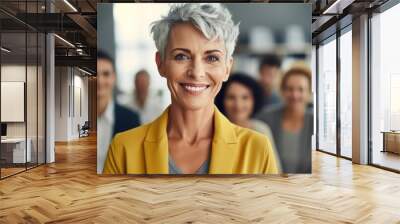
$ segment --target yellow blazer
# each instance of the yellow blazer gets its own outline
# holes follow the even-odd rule
[[[280,172],[277,156],[272,147],[268,138],[260,133],[234,125],[215,107],[214,118],[214,132],[209,169],[209,174],[276,174]],[[168,140],[166,131],[168,118],[168,107],[162,115],[152,122],[130,130],[117,134],[110,145],[103,172],[103,174],[169,174],[168,158],[169,154],[168,149]]]

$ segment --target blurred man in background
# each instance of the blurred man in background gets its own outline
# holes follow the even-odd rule
[[[150,75],[146,70],[142,69],[135,74],[134,83],[133,93],[128,95],[123,95],[118,98],[122,104],[138,112],[140,116],[142,123],[148,123],[152,121],[160,115],[166,107],[166,105],[163,99],[161,91],[153,91],[150,87]]]
[[[281,100],[276,90],[275,90],[278,84],[280,77],[280,72],[281,60],[275,55],[270,55],[263,58],[259,66],[259,81],[264,90],[264,107],[268,107],[272,105],[281,103]]]
[[[97,142],[97,172],[102,173],[104,163],[107,153],[109,145],[113,137],[117,133],[139,126],[140,122],[139,115],[131,110],[120,105],[114,101],[113,94],[116,78],[113,60],[109,55],[104,52],[98,50],[97,57],[97,130],[98,135]]]

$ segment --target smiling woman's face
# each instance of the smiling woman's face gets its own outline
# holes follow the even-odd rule
[[[168,87],[172,96],[172,103],[176,103],[180,106],[186,109],[193,110],[199,109],[213,105],[214,99],[220,89],[223,82],[228,78],[232,64],[232,59],[227,58],[224,42],[221,40],[208,40],[202,33],[189,23],[175,24],[170,30],[168,43],[165,52],[165,56],[163,59],[158,52],[156,55],[156,60],[158,68],[160,74],[167,79]]]

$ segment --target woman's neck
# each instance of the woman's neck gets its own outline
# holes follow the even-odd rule
[[[284,111],[284,113],[285,117],[293,119],[303,119],[304,117],[305,111],[305,107],[286,107]]]
[[[213,132],[214,124],[213,126],[214,109],[213,105],[207,106],[207,107],[195,110],[190,110],[184,109],[180,106],[175,103],[172,103],[169,109],[169,113],[167,132],[169,138],[186,139],[184,140],[190,143],[194,143],[202,139],[209,138],[213,138]]]
[[[301,109],[303,108],[286,107],[284,110],[283,121],[282,126],[283,130],[291,132],[298,133],[303,128],[304,124],[305,108]]]

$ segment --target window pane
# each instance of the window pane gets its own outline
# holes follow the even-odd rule
[[[318,58],[319,71],[318,84],[319,91],[318,92],[319,118],[318,126],[319,134],[318,145],[319,149],[327,152],[336,153],[336,40],[332,40],[326,44],[319,47]]]
[[[316,95],[317,90],[316,89],[316,74],[317,76],[316,68],[317,64],[316,57],[316,47],[314,44],[312,47],[311,61],[312,77],[312,95],[314,104],[317,104]],[[316,117],[318,116],[315,116],[317,106],[314,106],[313,109],[313,115],[314,113],[313,120],[313,129],[314,131],[312,137],[312,149],[315,150],[316,148],[316,127],[317,123],[316,122]]]
[[[400,45],[398,41],[400,38],[400,30],[395,28],[400,20],[400,3],[392,8],[380,14],[374,15],[372,19],[372,72],[371,82],[372,94],[371,104],[372,138],[372,163],[398,170],[400,170],[400,107],[399,103],[400,89],[400,64],[398,58],[398,52],[400,52]]]
[[[352,156],[352,35],[351,30],[340,37],[340,88],[340,109],[341,131],[341,155],[351,158]]]

